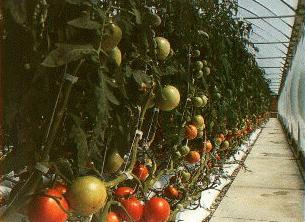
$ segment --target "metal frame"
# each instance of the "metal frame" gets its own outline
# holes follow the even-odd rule
[[[256,57],[256,59],[284,59],[287,57],[278,56],[280,57]]]
[[[277,18],[279,19],[284,18],[288,18],[297,17],[297,15],[279,15],[281,16],[275,15],[277,16],[273,15],[275,16],[263,16],[249,17],[245,17],[243,18],[248,20],[255,19],[273,19]]]
[[[276,16],[277,14],[273,11],[261,3],[256,0],[251,0],[262,7],[268,11],[272,14]],[[281,18],[279,19],[289,27],[292,28],[292,26],[291,25]]]
[[[262,41],[252,42],[253,46],[257,46],[259,50],[261,45],[270,45],[272,48],[277,49],[272,56],[264,56],[266,53],[256,57],[256,60],[263,60],[270,61],[270,65],[276,59],[282,66],[260,66],[260,68],[271,71],[271,73],[265,72],[264,77],[269,80],[269,87],[275,94],[279,94],[284,84],[286,76],[290,66],[293,55],[293,50],[297,42],[301,27],[300,23],[304,22],[304,10],[305,0],[298,0],[298,4],[297,8],[294,8],[284,0],[280,0],[281,4],[282,3],[296,14],[289,14],[277,15],[273,10],[269,8],[265,5],[257,0],[249,0],[271,13],[266,15],[266,14],[261,16],[240,5],[238,7],[251,15],[246,17],[237,17],[237,19],[244,19],[255,27],[261,32],[257,33],[253,30],[253,34],[257,35],[256,39]],[[256,24],[250,21],[255,20],[259,20],[263,22],[278,33],[287,39],[287,41],[283,38],[277,39],[273,31],[270,36],[273,39],[270,39],[263,36],[268,34],[268,30],[264,30],[259,24]],[[269,19],[278,19],[285,24],[291,29],[291,35],[283,32],[283,31],[273,25]],[[289,24],[288,21],[284,20],[286,18],[294,18],[294,24]],[[277,47],[281,44],[284,45],[287,50],[283,50]],[[278,71],[274,70],[271,69],[279,69]]]
[[[290,40],[292,40],[289,45],[288,51],[287,53],[287,57],[285,60],[285,64],[284,68],[282,72],[282,78],[279,90],[278,94],[279,93],[280,94],[283,88],[288,72],[289,67],[291,64],[291,63],[293,56],[293,52],[297,42],[296,40],[297,40],[303,28],[304,22],[304,14],[305,0],[298,0],[298,3],[297,8],[295,11],[298,16],[299,17],[303,17],[302,21],[297,21],[297,19],[295,20],[292,31]]]
[[[253,44],[289,44],[289,41],[281,41],[283,42],[280,41],[278,42],[253,42]]]
[[[280,1],[293,11],[295,12],[297,10],[295,9],[285,1],[284,0],[280,0]]]
[[[252,19],[257,18],[255,19],[260,19],[270,26],[274,29],[276,30],[288,39],[290,39],[290,37],[274,26],[269,22],[265,20],[265,17],[260,16],[255,13],[254,13],[247,9],[241,6],[237,6],[240,8],[255,16],[256,17],[244,17],[245,20],[249,20],[249,18]],[[266,17],[268,17],[267,15]]]

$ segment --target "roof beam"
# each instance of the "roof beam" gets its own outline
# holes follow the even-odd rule
[[[273,11],[261,3],[256,0],[251,0],[262,7],[268,11],[273,15],[277,16],[277,14]],[[291,25],[281,18],[279,19],[289,27],[292,28],[292,25]]]
[[[287,57],[281,56],[276,56],[272,57],[256,57],[256,59],[284,59]]]
[[[295,12],[296,10],[289,4],[284,0],[279,0],[293,11]]]
[[[264,77],[265,76],[267,77],[274,76],[279,76],[281,74],[279,73],[265,73]]]
[[[271,81],[271,83],[279,83],[282,82],[278,79],[270,79]]]
[[[284,33],[279,29],[274,26],[269,22],[264,19],[264,18],[260,16],[255,13],[254,13],[251,11],[241,6],[237,6],[240,8],[246,11],[255,16],[255,18],[260,19],[270,26],[274,29],[276,30],[288,39],[290,39],[290,37]],[[246,18],[247,17],[243,18],[246,19]],[[252,18],[254,17],[249,17]]]
[[[276,41],[274,42],[253,42],[253,44],[289,44],[289,41]]]
[[[290,43],[288,42],[257,42],[255,43],[255,42],[251,44],[258,45],[276,45],[280,44],[284,46],[284,47],[288,49],[288,46],[286,44]],[[279,50],[281,49],[276,48]]]
[[[245,17],[243,18],[249,20],[254,19],[272,19],[279,18],[277,19],[286,18],[290,18],[297,17],[297,15],[275,15],[271,16],[261,16],[249,17]]]
[[[270,40],[268,40],[258,33],[254,31],[252,31],[253,33],[257,35],[257,36],[261,38],[267,42]],[[256,27],[265,32],[267,31],[258,26],[253,23],[251,23],[252,25]],[[278,42],[282,42],[276,38],[273,38]],[[287,47],[284,43],[280,43],[282,44],[286,47]],[[276,48],[278,49],[277,46]]]
[[[290,43],[289,46],[287,53],[287,57],[285,60],[285,65],[282,71],[282,79],[278,93],[281,93],[282,90],[288,73],[288,69],[291,64],[293,52],[295,48],[297,43],[296,41],[299,40],[300,34],[302,32],[304,23],[304,10],[305,0],[298,0],[298,2],[297,9],[293,11],[295,11],[296,15],[298,15],[298,19],[297,17],[294,22],[292,31],[291,35],[290,40],[294,41]],[[299,19],[301,15],[303,18],[302,20],[298,21]]]

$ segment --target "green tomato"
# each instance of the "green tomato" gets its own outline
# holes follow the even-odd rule
[[[169,85],[167,85],[162,89],[161,94],[157,99],[156,103],[159,109],[163,111],[170,111],[177,107],[179,105],[180,99],[180,94],[178,90],[178,89],[173,86]]]
[[[196,77],[197,79],[202,78],[204,73],[203,72],[202,70],[199,70],[196,75]]]
[[[181,175],[182,182],[188,182],[190,180],[191,176],[191,174],[189,172],[185,171],[183,171]]]
[[[203,102],[202,107],[206,106],[208,102],[208,98],[204,95],[202,95],[201,98]]]
[[[123,158],[120,155],[117,151],[115,151],[110,153],[109,153],[106,158],[105,165],[105,170],[110,173],[113,173],[119,170],[123,164],[124,162]]]
[[[197,107],[202,107],[203,103],[203,101],[201,97],[194,97],[192,100],[194,106]]]
[[[200,54],[200,50],[194,50],[193,52],[193,56],[197,58],[198,57],[199,57],[201,53]]]
[[[88,216],[97,212],[104,207],[107,201],[107,189],[105,183],[101,180],[93,176],[83,176],[75,179],[68,190],[67,195],[67,199],[71,208],[78,214],[84,216]]]
[[[176,151],[174,154],[175,157],[178,158],[182,157],[182,156],[180,152],[181,151]]]
[[[169,41],[165,38],[161,37],[155,37],[154,40],[156,41],[157,47],[156,46],[157,58],[160,60],[164,60],[168,57],[170,53],[170,49],[171,49]]]
[[[216,93],[215,95],[217,99],[220,99],[222,97],[220,93]]]
[[[190,151],[190,150],[189,146],[183,145],[185,146],[181,146],[179,150],[179,152],[180,152],[182,156],[186,156]]]
[[[202,115],[196,115],[193,117],[193,121],[192,121],[194,125],[195,125],[197,129],[200,129],[204,124],[204,119]]]
[[[197,134],[197,138],[201,138],[205,135],[204,134],[203,130],[199,130]]]
[[[109,58],[118,66],[120,66],[121,65],[122,57],[120,49],[116,46],[116,47],[109,51],[108,54]]]
[[[206,75],[210,75],[210,71],[211,72],[209,67],[205,66],[203,69],[203,71]]]
[[[199,70],[203,69],[204,66],[202,61],[196,61],[194,65],[195,69],[195,70],[199,71]]]

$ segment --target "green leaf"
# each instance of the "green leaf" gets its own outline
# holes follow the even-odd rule
[[[133,0],[129,0],[130,5],[132,6],[132,10],[135,15],[136,19],[136,23],[138,24],[142,24],[142,20],[140,11],[137,9],[137,3]]]
[[[66,23],[74,27],[82,29],[86,29],[91,30],[100,29],[101,27],[101,26],[98,22],[90,20],[90,16],[84,16],[77,18]]]
[[[171,67],[170,65],[166,67],[165,72],[162,73],[162,76],[169,75],[175,75],[178,71],[178,69],[176,67],[172,66]]]
[[[136,82],[140,85],[143,83],[150,83],[151,81],[150,77],[143,71],[141,70],[134,70],[133,72],[133,76]]]
[[[122,73],[122,72],[119,71],[119,69],[116,69],[114,72],[114,76],[116,81],[118,85],[118,87],[120,91],[125,98],[128,98],[127,93],[125,87],[125,82],[124,77]]]
[[[73,180],[74,175],[71,164],[68,160],[64,159],[59,159],[55,162],[55,167],[56,165],[57,169],[62,175],[63,176],[67,179],[71,181]]]
[[[129,78],[133,75],[133,70],[129,67],[131,66],[126,66],[125,72],[124,72],[126,77]]]
[[[27,21],[26,3],[26,1],[24,0],[9,0],[11,1],[6,1],[6,7],[10,12],[13,18],[17,24],[24,25]]]
[[[111,88],[108,83],[106,73],[105,73],[103,68],[100,68],[98,72],[99,81],[97,86],[95,88],[94,92],[96,99],[96,105],[99,119],[101,120],[105,120],[108,116],[111,108],[109,103],[116,104],[114,105],[119,105],[120,103],[113,93]]]
[[[79,5],[83,3],[85,1],[83,0],[65,0],[67,3]]]
[[[135,8],[133,8],[133,11],[135,15],[136,19],[136,24],[142,24],[142,20],[140,11]]]
[[[88,161],[88,150],[87,138],[85,133],[81,127],[79,125],[79,121],[77,116],[76,119],[78,121],[73,121],[75,122],[72,126],[70,131],[69,138],[74,146],[75,146],[77,150],[77,154],[78,166],[81,168],[85,168]],[[72,119],[74,119],[73,116]]]
[[[56,44],[57,48],[51,51],[47,56],[42,63],[43,66],[50,67],[57,67],[71,62],[76,61],[89,55],[95,54],[96,52],[92,45],[77,45],[65,44],[59,43],[61,44]]]

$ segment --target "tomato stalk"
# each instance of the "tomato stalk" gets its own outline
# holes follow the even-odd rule
[[[186,92],[187,97],[183,107],[182,114],[180,122],[180,123],[182,126],[184,122],[184,118],[187,106],[190,101],[189,95],[190,89],[190,84],[188,80],[187,85],[187,94]],[[192,47],[190,46],[188,47],[187,64],[187,69],[188,75],[191,75],[192,77],[191,79],[193,79],[193,74],[192,76],[191,69],[191,51]]]
[[[141,134],[136,132],[135,138],[132,144],[131,151],[131,158],[130,163],[128,167],[125,172],[127,173],[121,175],[114,179],[110,181],[106,182],[106,187],[110,187],[109,188],[113,187],[129,178],[127,174],[131,174],[132,171],[136,163],[137,159],[137,155],[138,151],[139,143],[142,137],[142,135]],[[146,102],[142,111],[141,112],[140,119],[137,130],[141,131],[143,125],[144,119],[146,112],[149,107],[150,103],[150,99],[151,99],[154,97],[153,90],[152,88],[151,91]]]
[[[40,162],[48,162],[49,158],[49,154],[52,147],[57,134],[57,132],[65,112],[67,107],[73,84],[73,82],[64,79],[63,87],[60,91],[61,96],[59,97],[60,99],[57,105],[54,109],[56,109],[54,121],[49,124],[51,124],[50,131],[48,135],[47,141],[40,159]],[[8,218],[24,206],[24,205],[28,200],[29,195],[34,194],[42,180],[42,177],[44,173],[35,168],[34,168],[32,173],[25,184],[21,188],[16,194],[8,205],[8,206],[4,213],[1,215],[0,220],[6,221]],[[76,77],[81,66],[85,61],[83,58],[79,63],[74,72],[74,77]]]
[[[107,215],[109,211],[111,206],[115,205],[120,207],[123,205],[120,202],[112,200],[111,200],[109,201],[108,201],[106,205],[103,209],[103,212],[99,215],[98,222],[102,222],[106,221]]]

